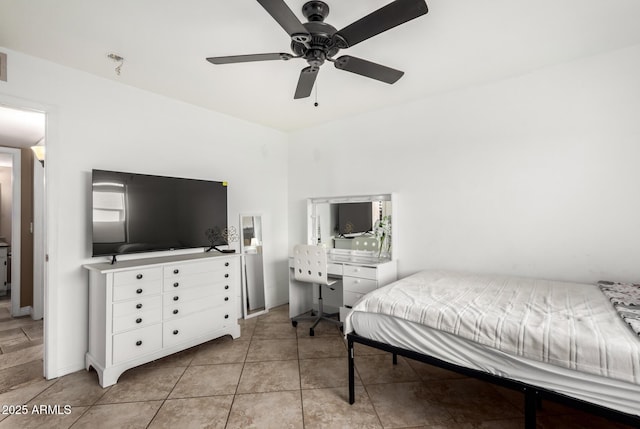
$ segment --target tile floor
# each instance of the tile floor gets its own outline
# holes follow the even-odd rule
[[[520,394],[400,357],[397,366],[392,365],[390,355],[365,347],[356,347],[357,384],[355,405],[348,405],[346,346],[337,328],[327,325],[317,328],[315,337],[308,337],[308,323],[300,322],[297,329],[291,326],[286,305],[256,318],[240,321],[243,335],[236,340],[225,337],[128,371],[122,375],[117,385],[104,389],[98,385],[96,372],[81,371],[53,380],[34,379],[0,394],[0,405],[26,405],[27,415],[0,415],[0,428],[279,428],[523,428],[522,398]],[[538,428],[621,428],[625,427],[554,404],[545,404],[538,423]],[[37,414],[32,411],[46,405],[51,406],[48,413]]]

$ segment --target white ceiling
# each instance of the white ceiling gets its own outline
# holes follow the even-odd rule
[[[329,62],[322,66],[317,83],[318,108],[313,106],[315,95],[307,99],[292,100],[300,70],[307,65],[303,60],[278,61],[214,66],[205,61],[205,57],[256,53],[289,52],[290,37],[255,0],[64,0],[0,0],[0,45],[140,88],[282,130],[292,130],[371,110],[399,104],[457,88],[502,79],[542,67],[640,43],[640,2],[636,0],[491,0],[428,0],[428,14],[341,52],[366,59],[405,71],[405,76],[393,86],[335,69]],[[326,21],[339,29],[386,4],[390,0],[328,0],[331,11]],[[120,77],[115,72],[116,64],[106,56],[110,52],[125,58]],[[301,8],[306,0],[285,0],[302,22]]]
[[[40,112],[21,110],[15,109],[0,105],[0,146],[16,147],[19,148],[30,147],[36,144],[45,137],[45,115]]]

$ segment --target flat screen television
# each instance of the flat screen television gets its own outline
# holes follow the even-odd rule
[[[208,249],[212,247],[227,244],[227,187],[225,182],[180,178],[93,169],[92,174],[92,256],[112,256],[133,253],[204,247]]]
[[[372,230],[373,224],[372,202],[362,202],[358,203],[339,203],[337,212],[338,218],[338,233],[343,236],[368,232]]]

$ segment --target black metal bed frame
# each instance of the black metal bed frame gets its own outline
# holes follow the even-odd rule
[[[393,357],[393,364],[397,364],[397,355],[403,356],[495,384],[504,387],[519,391],[524,393],[525,429],[536,429],[536,413],[542,400],[548,400],[570,406],[608,419],[613,420],[635,427],[640,427],[640,416],[633,415],[581,400],[540,387],[488,373],[483,371],[468,368],[454,364],[410,350],[400,348],[363,337],[355,333],[347,333],[348,353],[349,387],[349,403],[354,404],[355,397],[354,342],[392,353]]]

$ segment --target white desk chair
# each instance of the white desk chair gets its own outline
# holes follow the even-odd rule
[[[315,320],[309,332],[310,336],[314,336],[314,330],[321,320],[324,320],[342,327],[341,321],[337,320],[331,319],[329,314],[325,314],[323,310],[322,285],[330,287],[337,282],[337,280],[329,279],[327,271],[327,257],[326,250],[322,247],[314,245],[296,245],[294,248],[294,276],[297,281],[306,282],[318,285],[318,313],[314,316],[304,316],[300,316],[292,318],[292,324],[295,328],[299,320]]]

